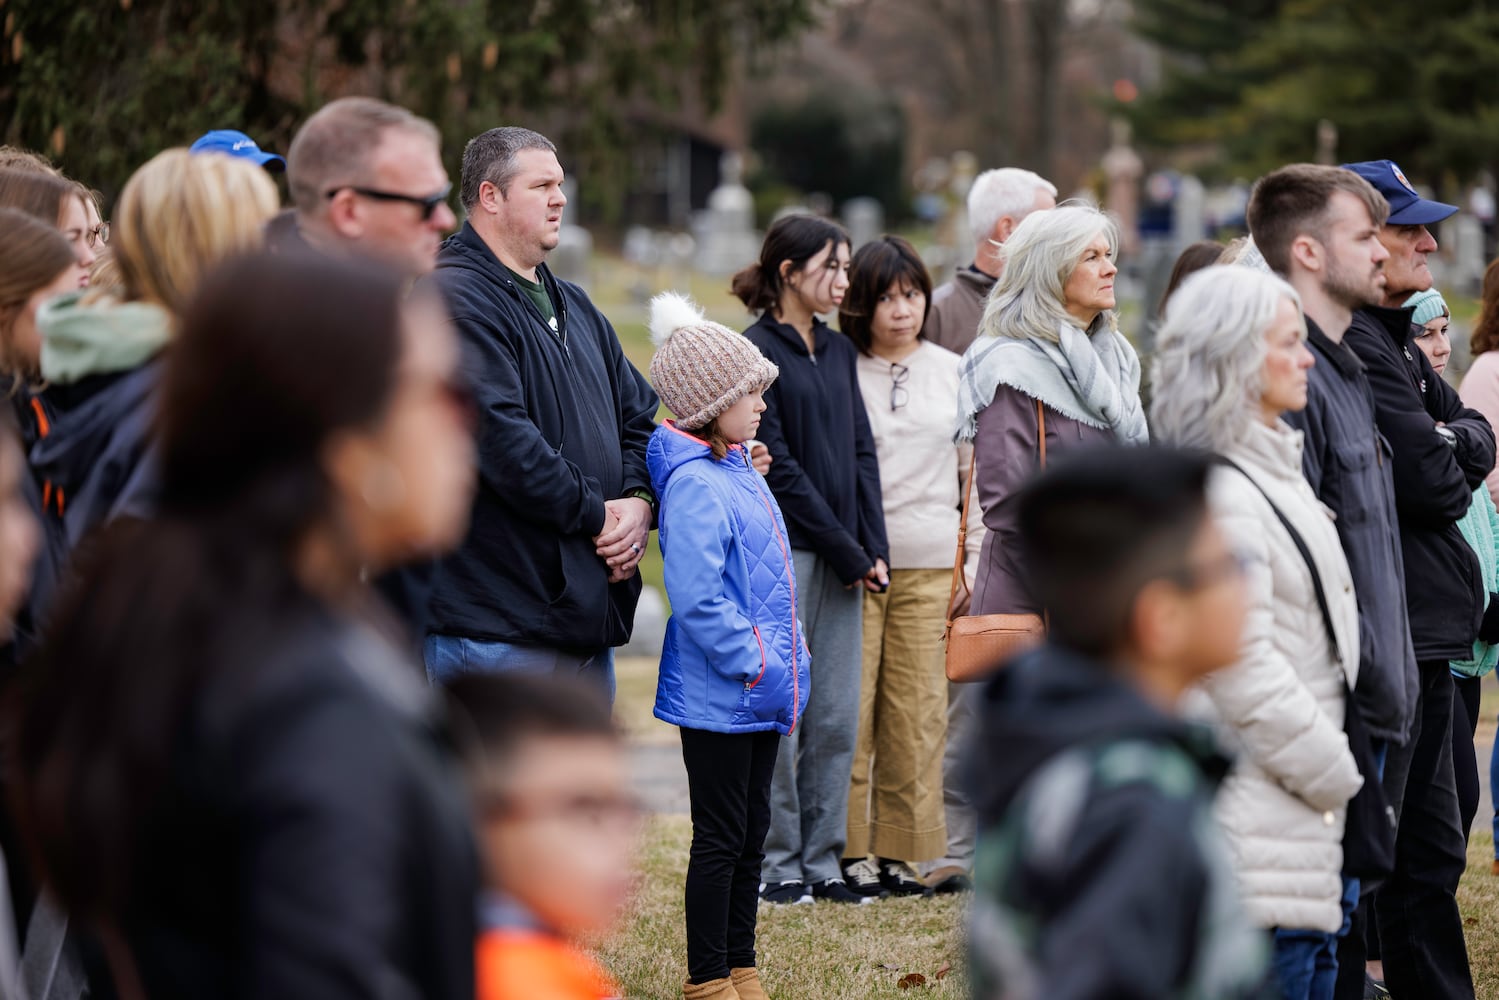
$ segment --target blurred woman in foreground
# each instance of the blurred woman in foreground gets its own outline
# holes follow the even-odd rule
[[[330,259],[258,256],[233,262],[209,278],[182,315],[159,392],[160,496],[156,520],[119,519],[98,536],[56,609],[55,626],[25,673],[11,717],[21,826],[33,855],[71,917],[98,938],[122,997],[472,997],[475,870],[466,807],[421,667],[409,660],[360,578],[416,551],[439,551],[462,538],[473,484],[473,447],[463,400],[453,390],[457,345],[441,306],[421,293],[406,301],[396,277]]]

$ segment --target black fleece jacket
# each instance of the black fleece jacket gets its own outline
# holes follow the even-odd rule
[[[842,583],[853,584],[865,575],[877,559],[889,560],[877,456],[856,374],[857,353],[850,340],[814,319],[815,351],[810,353],[798,330],[775,320],[767,311],[744,335],[781,370],[778,379],[765,394],[767,406],[758,434],[774,458],[767,480],[784,514],[792,547],[812,551],[827,561]]]
[[[428,633],[592,652],[628,641],[641,585],[639,575],[613,585],[592,541],[605,524],[605,502],[637,489],[651,490],[645,455],[659,403],[655,391],[624,355],[612,326],[578,286],[555,278],[543,264],[537,270],[557,307],[558,332],[552,329],[476,232],[467,224],[444,244],[432,279],[444,294],[465,349],[465,361],[478,405],[479,486],[467,540],[439,566],[427,618]]]
[[[1356,311],[1344,341],[1363,362],[1375,402],[1376,423],[1391,447],[1396,505],[1402,543],[1411,636],[1416,659],[1423,663],[1469,657],[1482,615],[1485,590],[1478,562],[1456,525],[1466,513],[1475,491],[1495,464],[1495,436],[1483,414],[1463,405],[1457,393],[1439,377],[1413,341],[1412,310],[1369,307]],[[1451,433],[1451,441],[1437,430],[1440,423]]]

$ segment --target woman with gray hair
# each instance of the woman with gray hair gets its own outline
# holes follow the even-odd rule
[[[1087,445],[1109,442],[1144,445],[1149,437],[1139,394],[1140,364],[1133,348],[1117,329],[1114,288],[1118,231],[1112,219],[1089,205],[1069,204],[1027,215],[1000,249],[1004,269],[987,303],[977,339],[965,354],[960,374],[958,439],[974,443],[976,491],[987,527],[968,614],[1040,614],[1043,610],[1030,592],[1025,568],[1020,562],[1014,499],[1018,489],[1039,465],[1042,451],[1050,458]]]
[[[1161,442],[1216,452],[1224,461],[1210,483],[1210,503],[1216,522],[1243,559],[1250,607],[1237,664],[1208,678],[1182,707],[1215,723],[1237,759],[1217,798],[1217,815],[1230,844],[1241,894],[1255,921],[1273,932],[1277,975],[1288,1000],[1332,997],[1337,972],[1335,936],[1342,924],[1342,844],[1346,807],[1363,783],[1344,731],[1345,696],[1356,680],[1359,657],[1358,613],[1352,578],[1330,515],[1302,476],[1302,435],[1280,418],[1307,405],[1307,370],[1313,365],[1298,295],[1279,277],[1240,267],[1213,266],[1189,277],[1169,302],[1152,371],[1152,427]]]

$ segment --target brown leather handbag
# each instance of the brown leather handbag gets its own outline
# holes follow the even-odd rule
[[[1041,615],[1025,614],[955,615],[960,588],[966,596],[968,592],[964,569],[969,509],[972,498],[975,460],[971,459],[959,529],[947,620],[944,635],[946,675],[951,682],[973,682],[985,679],[1016,655],[1039,644],[1045,637],[1045,622]],[[1043,470],[1046,465],[1046,447],[1044,414],[1041,402],[1036,400],[1039,465]]]

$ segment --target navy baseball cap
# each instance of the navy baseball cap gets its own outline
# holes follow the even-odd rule
[[[1390,206],[1389,225],[1429,225],[1444,220],[1459,211],[1459,207],[1422,198],[1396,163],[1390,160],[1377,160],[1346,164],[1342,167],[1358,174],[1371,183],[1387,200]]]
[[[215,152],[250,160],[274,172],[285,171],[285,160],[279,155],[262,151],[254,140],[244,133],[233,130],[215,130],[207,133],[195,141],[190,148],[191,153]]]

